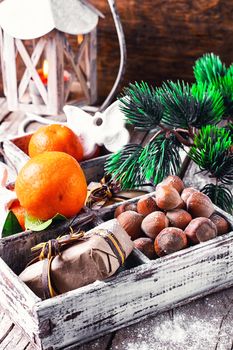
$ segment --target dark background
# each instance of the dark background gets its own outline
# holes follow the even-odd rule
[[[192,67],[196,59],[204,53],[213,52],[219,55],[226,64],[230,64],[233,60],[233,0],[228,0],[116,0],[125,33],[127,46],[127,54],[128,58],[126,72],[122,86],[126,85],[130,82],[143,80],[153,84],[160,85],[163,80],[170,79],[183,79],[187,81],[193,81]],[[91,2],[106,15],[106,19],[100,19],[98,38],[98,72],[99,94],[100,98],[104,98],[110,90],[116,76],[119,62],[119,52],[117,39],[107,0],[92,0]]]
[[[163,80],[172,79],[183,79],[187,81],[193,81],[192,66],[197,58],[206,52],[213,52],[219,55],[226,64],[230,64],[233,60],[233,0],[115,0],[121,17],[127,45],[127,65],[124,79],[118,92],[130,82],[143,80],[153,84],[160,85]],[[119,64],[119,50],[117,37],[109,6],[107,0],[88,0],[105,14],[105,19],[100,19],[98,29],[98,90],[99,102],[105,98],[109,92],[116,77]]]

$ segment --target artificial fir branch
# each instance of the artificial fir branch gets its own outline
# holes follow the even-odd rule
[[[233,196],[229,188],[222,184],[207,184],[200,190],[209,197],[212,201],[214,203],[225,211],[230,212],[233,210]]]
[[[121,108],[125,115],[128,123],[133,125],[144,130],[150,130],[156,128],[160,121],[163,115],[163,107],[159,98],[152,87],[149,87],[147,83],[142,82],[140,83],[130,84],[129,87],[124,89],[124,93],[120,99],[122,103]]]
[[[208,53],[197,59],[193,68],[196,81],[202,83],[211,83],[216,80],[220,77],[222,77],[227,73],[227,69],[218,56],[212,53]]]
[[[120,151],[115,154],[109,156],[105,169],[106,173],[112,175],[112,179],[116,181],[120,181],[122,189],[130,189],[142,185],[147,180],[155,185],[163,180],[162,179],[172,173],[176,173],[180,170],[181,161],[179,151],[180,144],[179,144],[173,134],[168,136],[162,131],[157,133],[157,136],[152,138],[144,148],[138,145],[127,145]]]
[[[213,54],[207,54],[198,59],[193,67],[194,71],[194,75],[198,84],[202,83],[206,83],[208,87],[214,87],[214,89],[220,92],[223,98],[225,109],[224,116],[228,118],[233,115],[233,83],[232,85],[233,77],[233,65],[227,68],[226,65],[221,62],[220,58],[212,53]]]
[[[220,182],[227,184],[233,183],[233,154],[229,150],[231,146],[232,142],[229,131],[224,128],[220,128],[216,126],[211,126],[209,125],[202,128],[196,136],[194,140],[194,146],[190,150],[189,155],[194,162],[199,166],[201,171],[207,171]]]
[[[210,88],[207,88],[205,83],[196,84],[191,87],[187,83],[181,82],[171,82],[163,83],[162,88],[156,90],[164,106],[164,112],[162,122],[163,123],[170,127],[179,127],[187,129],[190,127],[198,128],[204,125],[218,123],[221,119],[224,109],[223,98],[219,91],[216,91],[214,87]]]
[[[189,156],[209,177],[216,178],[216,185],[211,184],[204,187],[203,192],[209,195],[213,202],[228,211],[232,210],[233,198],[226,186],[233,185],[233,123],[229,121],[233,114],[233,65],[228,68],[221,61],[219,57],[213,54],[207,54],[200,58],[194,66],[194,74],[197,82],[191,86],[183,82],[166,82],[159,88],[149,87],[145,82],[132,84],[126,89],[120,99],[122,103],[121,109],[125,115],[127,123],[131,124],[148,135],[151,130],[157,130],[148,143],[143,147],[139,145],[127,145],[119,152],[109,157],[105,168],[107,173],[112,175],[112,179],[120,181],[123,189],[137,187],[148,181],[154,185],[163,180],[166,175],[178,173],[180,166],[179,150],[185,146],[190,148]],[[228,124],[221,128],[216,125],[227,115],[228,117]]]

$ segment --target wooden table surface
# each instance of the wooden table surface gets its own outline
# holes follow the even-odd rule
[[[186,305],[149,318],[136,324],[112,333],[85,345],[66,348],[68,350],[74,349],[87,350],[155,350],[233,350],[233,287],[221,292],[210,295]],[[12,322],[4,311],[0,308],[0,350],[35,350],[34,346],[27,339],[17,325]],[[4,100],[0,100],[0,140],[11,135],[16,135],[20,122],[25,118],[24,114],[19,112],[9,113]]]

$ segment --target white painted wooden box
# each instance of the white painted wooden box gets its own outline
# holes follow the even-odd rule
[[[50,229],[38,233],[26,232],[0,240],[0,303],[15,323],[20,326],[31,341],[35,343],[38,349],[50,350],[61,349],[74,349],[78,345],[120,328],[139,321],[149,316],[188,302],[202,296],[233,285],[233,232],[224,235],[173,254],[151,261],[136,249],[127,260],[125,268],[109,279],[104,281],[100,281],[45,301],[38,298],[17,276],[25,266],[31,247],[40,242],[54,237],[65,232],[64,224],[54,229]],[[101,209],[99,213],[104,220],[112,218],[115,205],[110,208]],[[216,207],[216,210],[229,221],[233,231],[233,218]],[[75,218],[75,224],[80,225],[86,213]],[[131,202],[137,201],[132,198]]]

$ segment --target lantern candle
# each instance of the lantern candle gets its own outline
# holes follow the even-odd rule
[[[39,104],[44,104],[43,100],[37,87],[33,79],[30,80],[29,89],[30,96],[31,98],[33,103],[38,105]],[[48,80],[49,70],[49,65],[47,60],[44,60],[42,68],[37,69],[37,72],[40,78],[46,89],[47,89]],[[63,76],[64,86],[65,96],[66,94],[67,89],[71,82],[71,75],[68,71],[64,70]]]
[[[49,70],[48,61],[46,60],[44,60],[43,65],[43,67],[37,70],[38,74],[39,74],[40,78],[44,85],[47,85],[48,75]]]

